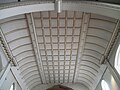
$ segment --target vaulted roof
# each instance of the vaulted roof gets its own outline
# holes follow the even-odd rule
[[[40,84],[59,83],[81,83],[85,85],[90,89],[93,89],[93,86],[100,80],[99,76],[101,75],[101,64],[108,54],[109,54],[112,44],[113,41],[117,35],[118,31],[119,24],[119,20],[112,18],[96,14],[77,11],[71,11],[65,10],[60,13],[59,13],[52,11],[47,11],[35,12],[24,14],[19,15],[4,19],[0,21],[1,34],[8,47],[18,66],[17,67],[24,82],[28,87],[30,90],[34,88],[35,86]]]

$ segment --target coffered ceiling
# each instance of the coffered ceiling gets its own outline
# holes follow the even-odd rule
[[[91,90],[92,90],[94,84],[99,80],[99,76],[101,71],[100,66],[101,68],[101,64],[105,58],[109,53],[113,40],[117,34],[118,32],[119,21],[116,19],[111,18],[95,14],[76,11],[62,11],[61,13],[57,13],[53,11],[46,11],[44,12],[37,12],[24,14],[16,16],[1,20],[0,22],[1,32],[2,36],[7,44],[12,56],[13,56],[16,61],[18,66],[17,67],[24,81],[24,84],[26,84],[30,90],[34,90],[33,89],[36,85],[54,83],[81,83],[85,85]]]

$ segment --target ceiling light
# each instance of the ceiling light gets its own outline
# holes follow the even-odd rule
[[[63,12],[62,11],[62,0],[56,0],[55,3],[55,11],[59,13]]]

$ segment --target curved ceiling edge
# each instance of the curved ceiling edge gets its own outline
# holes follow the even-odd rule
[[[97,2],[81,1],[79,3],[77,2],[78,3],[74,2],[63,2],[62,5],[63,6],[62,9],[63,10],[81,11],[83,12],[94,13],[110,17],[118,19],[120,19],[120,7],[119,5],[111,4]],[[40,3],[38,0],[38,4],[33,3],[35,1],[31,2],[26,2],[26,5],[23,4],[23,5],[15,3],[12,3],[8,5],[6,6],[10,8],[2,9],[0,10],[1,16],[0,14],[0,19],[4,19],[9,17],[22,14],[34,12],[41,11],[51,11],[55,10],[55,4],[51,2],[47,3],[49,2],[45,3]],[[14,5],[13,8],[11,4],[15,4]],[[10,6],[12,7],[9,7]]]

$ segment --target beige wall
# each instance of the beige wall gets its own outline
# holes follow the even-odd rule
[[[0,88],[0,90],[10,90],[11,85],[14,83],[15,83],[15,90],[22,90],[19,85],[15,78],[14,77],[11,71],[10,70],[5,80]]]

